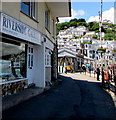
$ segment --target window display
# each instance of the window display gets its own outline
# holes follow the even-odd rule
[[[23,43],[18,42],[4,39],[3,40],[0,44],[2,44],[2,56],[0,56],[0,67],[2,68],[0,72],[0,83],[2,80],[2,82],[18,79],[27,77],[26,76],[26,45]]]

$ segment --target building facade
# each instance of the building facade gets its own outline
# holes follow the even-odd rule
[[[59,3],[53,2],[36,2],[32,1],[28,2],[1,2],[0,19],[0,44],[2,53],[0,56],[0,65],[2,69],[0,71],[0,85],[2,85],[3,91],[3,96],[9,95],[15,93],[24,89],[30,86],[34,85],[38,87],[44,88],[47,84],[47,82],[51,82],[52,79],[57,79],[57,61],[56,34],[56,24],[58,20],[57,17],[70,16],[70,3],[68,0],[65,2],[57,2]]]

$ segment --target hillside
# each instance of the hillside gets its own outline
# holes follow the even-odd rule
[[[69,22],[59,23],[57,26],[57,30],[58,32],[62,30],[64,30],[70,27],[74,27],[83,26],[87,27],[87,30],[90,31],[96,31],[94,32],[99,33],[99,23],[95,22],[86,23],[88,22],[84,21],[86,20],[82,18],[80,19],[75,19],[77,18],[70,20]],[[104,38],[102,39],[109,40],[116,40],[116,24],[111,24],[113,23],[109,22],[107,20],[103,22],[102,28],[102,32],[106,33],[105,34]],[[94,37],[96,37],[95,35]]]

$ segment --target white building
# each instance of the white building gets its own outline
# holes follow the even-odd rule
[[[0,38],[2,38],[2,41],[0,41],[2,55],[0,55],[0,66],[2,66],[2,70],[0,72],[0,83],[3,87],[3,96],[9,95],[15,93],[19,91],[21,91],[29,86],[30,86],[34,85],[38,87],[45,88],[47,82],[51,82],[52,79],[56,79],[57,77],[57,57],[56,36],[56,27],[57,17],[61,17],[65,16],[66,17],[70,16],[70,3],[68,0],[65,2],[34,2],[30,0],[30,2],[0,2],[2,9],[0,6],[0,32],[3,34],[0,34]]]

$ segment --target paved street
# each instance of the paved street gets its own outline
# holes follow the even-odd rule
[[[77,73],[70,73],[66,74],[62,74],[59,78],[63,80],[61,81],[60,81],[58,85],[43,93],[24,102],[8,110],[3,112],[3,119],[12,119],[10,120],[16,119],[14,120],[21,119],[33,119],[42,120],[46,119],[53,120],[58,120],[62,119],[71,120],[116,120],[116,109],[114,106],[113,100],[109,94],[101,88],[101,84],[99,80],[99,82],[94,78]]]

